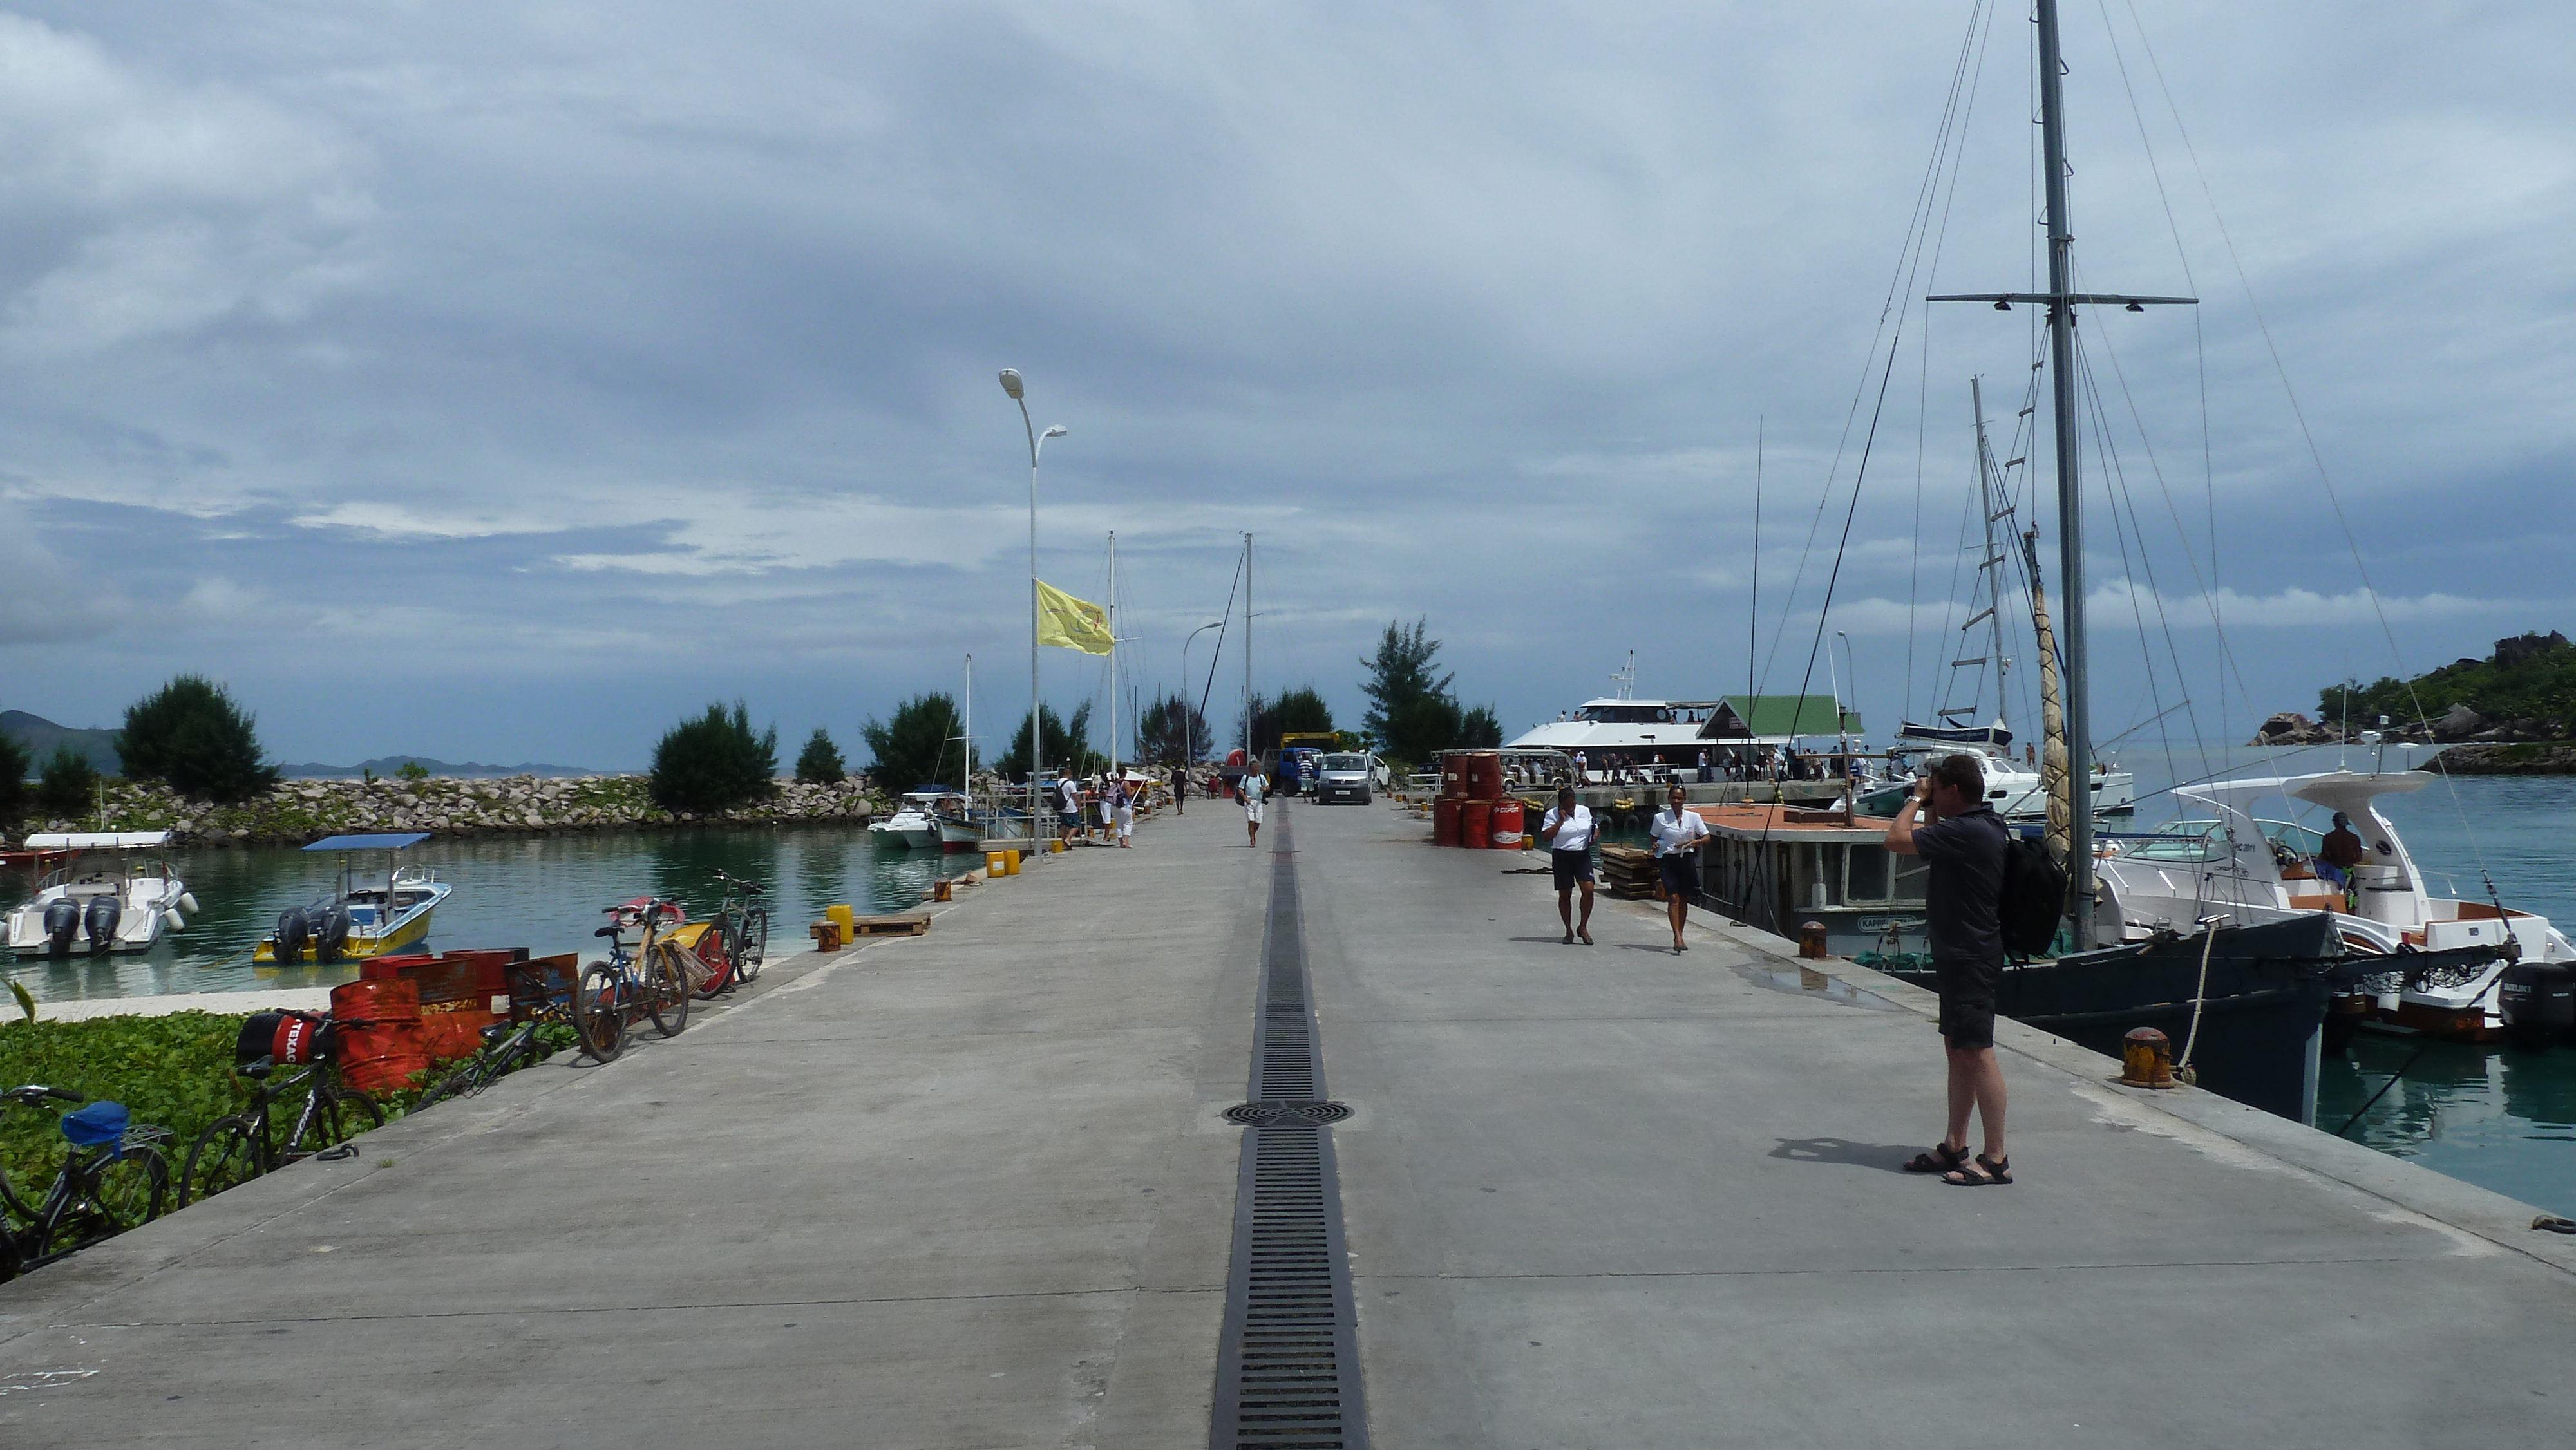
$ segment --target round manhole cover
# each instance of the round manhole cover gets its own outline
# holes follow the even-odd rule
[[[1226,1109],[1223,1115],[1230,1122],[1251,1127],[1307,1125],[1321,1126],[1351,1118],[1352,1110],[1347,1104],[1337,1101],[1299,1100],[1265,1100],[1240,1104]]]

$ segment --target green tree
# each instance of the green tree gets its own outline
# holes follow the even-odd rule
[[[1076,708],[1069,722],[1060,719],[1050,707],[1041,706],[1039,718],[1044,765],[1085,775],[1107,769],[1108,761],[1087,744],[1091,710],[1088,700]],[[1029,733],[1028,716],[1024,716],[1009,737],[1006,751],[993,762],[995,769],[1009,779],[1025,779],[1029,769],[1028,754]]]
[[[1480,705],[1464,711],[1454,749],[1496,749],[1502,744],[1503,734],[1497,714],[1491,705]]]
[[[0,734],[0,820],[14,820],[22,816],[33,798],[28,783],[32,762],[29,752],[16,738]]]
[[[415,782],[424,781],[430,778],[431,773],[421,761],[413,759],[404,761],[396,772],[398,777],[407,782]]]
[[[76,817],[91,811],[100,776],[85,754],[74,751],[67,745],[60,745],[44,769],[36,793],[39,804],[48,815],[63,818]]]
[[[673,727],[656,745],[649,783],[650,794],[657,805],[671,812],[710,813],[769,798],[776,790],[776,728],[754,733],[745,703],[738,699],[729,711],[720,703],[711,703],[704,714]]]
[[[1464,731],[1464,714],[1454,699],[1443,692],[1419,696],[1398,707],[1385,729],[1385,754],[1390,758],[1414,766],[1425,766],[1438,752],[1456,747]]]
[[[161,781],[183,794],[231,804],[258,795],[277,782],[278,769],[263,762],[253,717],[240,709],[223,686],[198,675],[181,675],[127,710],[117,747],[127,776]]]
[[[1434,675],[1434,664],[1442,642],[1427,638],[1427,618],[1419,618],[1409,631],[1390,620],[1374,655],[1360,661],[1368,673],[1360,688],[1371,703],[1362,720],[1365,731],[1394,748],[1395,722],[1407,709],[1426,696],[1448,696],[1454,675]]]
[[[1334,727],[1329,706],[1312,686],[1304,686],[1283,693],[1274,700],[1254,696],[1251,735],[1255,753],[1277,749],[1284,734],[1331,731]]]
[[[892,793],[909,790],[917,784],[943,784],[964,787],[964,764],[959,715],[955,701],[943,691],[919,694],[900,703],[883,724],[871,717],[860,730],[872,753],[871,775],[876,788]]]
[[[1148,705],[1138,722],[1136,741],[1141,760],[1162,764],[1194,763],[1206,757],[1213,743],[1205,718],[1198,708],[1182,696],[1165,696]]]
[[[848,773],[839,750],[823,727],[817,726],[801,752],[796,765],[795,776],[800,783],[825,784],[840,782]]]
[[[2548,734],[2564,733],[2576,719],[2576,647],[2557,631],[2496,640],[2495,652],[2486,659],[2463,658],[2407,681],[2388,676],[2367,685],[2353,679],[2320,691],[2320,719],[2352,729],[2374,728],[2383,714],[2399,727],[2439,719],[2454,705],[2465,705],[2495,724],[2527,722]]]

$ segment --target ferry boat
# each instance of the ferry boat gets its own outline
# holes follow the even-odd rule
[[[180,930],[199,906],[167,861],[132,854],[166,848],[173,833],[165,831],[46,833],[31,834],[22,845],[39,860],[64,862],[40,878],[32,895],[7,915],[7,948],[18,957],[140,952],[158,943],[165,933]],[[114,860],[86,865],[61,853],[113,851]]]
[[[1988,726],[1971,728],[1927,727],[1909,721],[1902,725],[1888,752],[1889,781],[1860,797],[1861,811],[1891,816],[1912,789],[1915,769],[1942,755],[1969,754],[1978,760],[1991,808],[2010,822],[2044,821],[2047,810],[2047,791],[2036,766],[2012,757],[2013,733],[1999,720]],[[2096,759],[2088,783],[2095,815],[2128,814],[2135,810],[2135,787],[2133,774]]]
[[[256,946],[253,959],[259,963],[362,960],[403,951],[427,939],[433,911],[454,889],[428,868],[398,865],[393,854],[429,838],[426,832],[336,835],[303,847],[307,852],[341,852],[344,858],[331,894],[310,905],[282,912],[275,932]],[[382,875],[364,871],[350,858],[355,852],[388,852]]]

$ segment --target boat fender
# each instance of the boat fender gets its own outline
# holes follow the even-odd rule
[[[185,921],[178,909],[168,908],[161,913],[165,929],[175,932],[184,929]]]
[[[315,934],[316,960],[327,963],[340,961],[351,931],[351,917],[345,906],[335,904],[327,912]]]
[[[275,959],[282,962],[300,960],[311,936],[311,927],[307,912],[301,908],[290,908],[279,916],[274,938]]]
[[[178,899],[177,905],[181,911],[191,914],[197,913],[201,908],[193,893],[183,892]]]
[[[47,904],[44,914],[47,952],[51,955],[59,956],[68,954],[71,942],[78,933],[81,921],[81,908],[75,900],[67,897],[59,897]]]
[[[92,897],[85,913],[84,927],[92,952],[107,951],[114,940],[122,915],[122,905],[114,896],[103,895]]]

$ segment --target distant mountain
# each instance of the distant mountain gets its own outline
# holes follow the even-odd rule
[[[74,751],[87,757],[94,768],[107,775],[121,775],[121,760],[116,749],[117,729],[82,729],[63,726],[19,709],[0,711],[0,733],[16,739],[30,753],[32,769],[41,770],[60,746],[69,745]]]
[[[371,772],[379,778],[395,777],[406,764],[416,763],[433,776],[476,779],[518,776],[563,777],[585,776],[604,773],[590,769],[540,763],[493,765],[472,762],[454,763],[418,756],[389,756],[346,766],[307,763],[280,766],[283,777],[299,779],[359,778]]]

